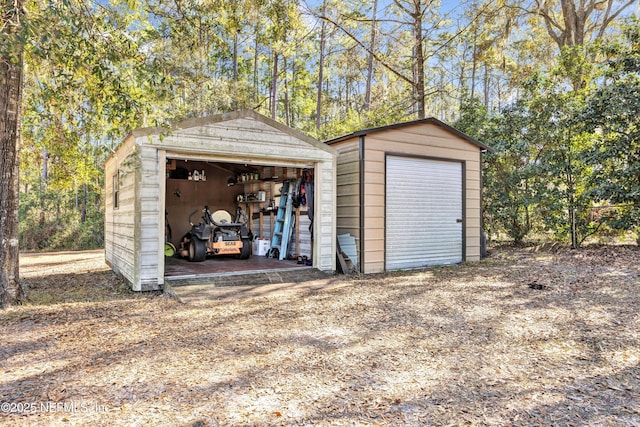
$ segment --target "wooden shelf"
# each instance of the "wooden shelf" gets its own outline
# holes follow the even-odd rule
[[[248,184],[257,183],[281,183],[288,180],[289,181],[294,180],[292,179],[287,179],[280,177],[272,177],[268,178],[261,178],[257,180],[254,179],[246,181],[237,181],[236,185]]]

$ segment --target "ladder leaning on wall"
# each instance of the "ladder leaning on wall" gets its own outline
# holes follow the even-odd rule
[[[280,260],[284,260],[287,254],[288,244],[291,237],[293,217],[293,188],[290,187],[295,183],[292,181],[284,181],[283,184],[278,209],[276,216],[274,230],[271,242],[271,246],[267,254],[268,258],[277,258]]]

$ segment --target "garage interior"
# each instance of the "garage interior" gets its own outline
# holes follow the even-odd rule
[[[166,162],[165,208],[165,278],[172,280],[188,279],[195,276],[200,277],[259,273],[269,271],[283,271],[312,268],[312,221],[308,213],[313,211],[313,168],[302,168],[193,160],[171,156],[168,152]],[[201,222],[205,205],[212,214],[221,210],[228,212],[233,222],[246,222],[252,240],[250,256],[246,260],[234,255],[208,255],[202,263],[189,261],[188,251],[191,223],[196,224]],[[291,211],[291,236],[288,241],[286,254],[281,257],[269,251],[276,226],[278,209],[286,209],[281,206],[281,193],[284,182],[293,189],[297,188],[298,199]]]

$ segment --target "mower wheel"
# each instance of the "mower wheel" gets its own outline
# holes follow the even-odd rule
[[[200,262],[205,260],[207,251],[206,250],[206,242],[197,238],[197,237],[193,236],[189,244],[189,253],[188,257],[189,261],[194,262]]]
[[[251,253],[251,240],[247,239],[242,239],[243,246],[242,247],[240,255],[237,257],[240,259],[247,259],[250,257]]]

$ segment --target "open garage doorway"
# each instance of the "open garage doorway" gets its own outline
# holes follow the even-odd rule
[[[313,191],[314,169],[185,159],[167,154],[166,165],[165,208],[166,217],[165,238],[165,279],[171,281],[200,277],[260,273],[268,271],[285,271],[312,267],[313,253],[312,235],[313,225]],[[198,249],[194,249],[196,243],[203,245],[199,236],[195,236],[193,225],[210,224],[206,233],[211,236],[205,255],[198,258]],[[273,250],[275,233],[279,233],[276,244],[286,243],[285,253]],[[278,219],[289,215],[288,230],[282,230],[284,222]],[[290,208],[287,212],[287,197],[291,197]]]

